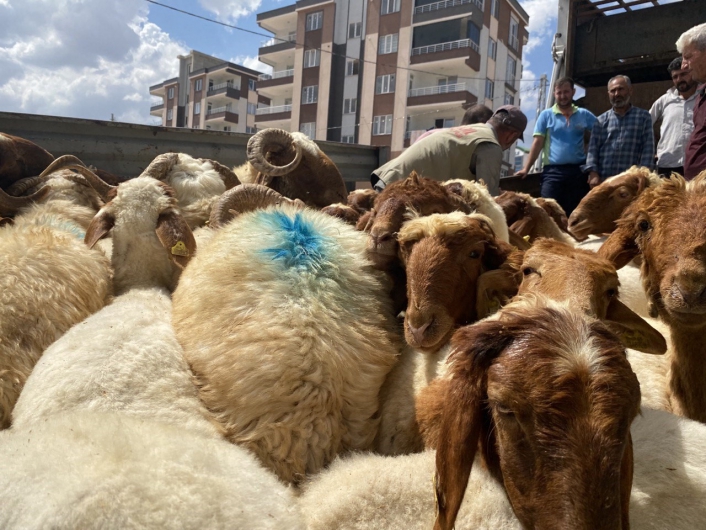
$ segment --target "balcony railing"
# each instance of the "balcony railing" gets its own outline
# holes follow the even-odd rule
[[[484,0],[444,0],[415,7],[414,14],[419,14],[447,8],[471,3],[477,6],[481,11],[484,10]]]
[[[237,88],[232,82],[222,82],[224,83],[215,84],[211,86],[209,86],[208,91],[208,93],[214,92],[225,88],[232,88],[239,89],[239,85]]]
[[[456,92],[466,90],[466,83],[461,83],[449,84],[417,88],[410,89],[409,94],[410,97],[423,96]]]
[[[459,40],[432,45],[414,48],[412,50],[412,56],[439,52],[468,47],[469,47],[479,53],[479,45],[470,39]]]
[[[226,112],[231,112],[231,106],[230,104],[225,106],[219,107],[213,107],[207,110],[207,111],[206,115],[209,116],[215,114]]]
[[[294,69],[288,69],[284,70],[278,71],[271,74],[261,74],[258,76],[258,80],[263,81],[274,79],[282,78],[292,76],[294,75]]]
[[[285,37],[273,37],[261,42],[261,47],[273,46],[274,45],[286,42],[296,42],[296,34],[290,34]]]
[[[264,107],[260,107],[256,109],[256,115],[263,115],[279,113],[286,112],[291,112],[292,108],[292,104],[287,104],[289,105],[284,105]]]

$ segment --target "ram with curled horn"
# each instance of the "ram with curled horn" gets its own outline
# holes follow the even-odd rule
[[[309,206],[320,208],[337,203],[345,203],[347,199],[347,191],[341,174],[336,166],[315,143],[303,134],[298,132],[290,133],[281,129],[270,128],[258,132],[250,138],[247,148],[248,162],[233,169],[241,182],[264,185],[291,199],[299,199]]]
[[[23,138],[0,132],[0,188],[5,189],[18,180],[40,174],[54,159],[54,156],[44,149],[30,141]]]

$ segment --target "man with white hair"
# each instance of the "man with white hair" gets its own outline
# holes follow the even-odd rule
[[[608,81],[608,94],[612,108],[599,116],[593,126],[587,156],[586,168],[589,172],[589,186],[594,187],[607,178],[619,174],[634,165],[643,166],[653,169],[655,150],[651,116],[647,110],[635,107],[631,104],[632,88],[630,79],[624,75],[617,75]]]
[[[682,55],[683,59],[682,68],[689,68],[693,79],[701,84],[697,90],[693,116],[694,128],[686,148],[684,163],[684,176],[687,180],[691,180],[706,168],[706,83],[706,43],[706,23],[694,27],[684,32],[676,42],[677,49]]]

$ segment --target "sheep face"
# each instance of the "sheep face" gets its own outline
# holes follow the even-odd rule
[[[613,530],[627,529],[629,525],[628,509],[632,482],[632,449],[629,427],[639,410],[640,388],[621,346],[601,323],[560,306],[505,311],[499,320],[488,320],[460,329],[453,337],[449,377],[435,381],[418,399],[417,414],[423,433],[430,417],[435,417],[441,426],[436,435],[436,493],[439,512],[435,529],[451,529],[462,499],[479,442],[485,463],[493,475],[504,484],[515,514],[525,528],[558,530],[567,528]]]
[[[460,212],[449,214],[437,214],[413,220],[405,224],[399,235],[401,257],[406,269],[408,306],[405,315],[404,331],[407,342],[413,347],[427,351],[434,351],[446,343],[457,326],[476,321],[476,281],[483,271],[498,268],[505,260],[512,248],[496,239],[486,217],[475,214],[468,216]]]
[[[624,173],[608,179],[589,191],[572,213],[568,221],[568,229],[573,236],[580,241],[584,240],[591,234],[609,233],[615,229],[617,221],[627,206],[650,185],[650,171],[646,168],[640,168],[633,166]]]
[[[702,172],[695,180],[688,183],[681,178],[671,178],[657,188],[649,188],[627,209],[618,223],[618,227],[609,237],[601,248],[599,254],[609,259],[620,268],[639,253],[643,255],[642,274],[644,287],[653,309],[668,323],[677,324],[681,327],[702,328],[706,325],[706,243],[703,238],[706,231],[706,218],[703,214],[706,209],[706,173]]]

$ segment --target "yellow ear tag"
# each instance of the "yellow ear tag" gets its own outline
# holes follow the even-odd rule
[[[171,249],[171,254],[179,256],[189,257],[189,252],[184,242],[182,241],[177,241],[177,242]]]
[[[528,235],[526,235],[522,237],[522,239],[528,242],[529,242],[530,236]]]

